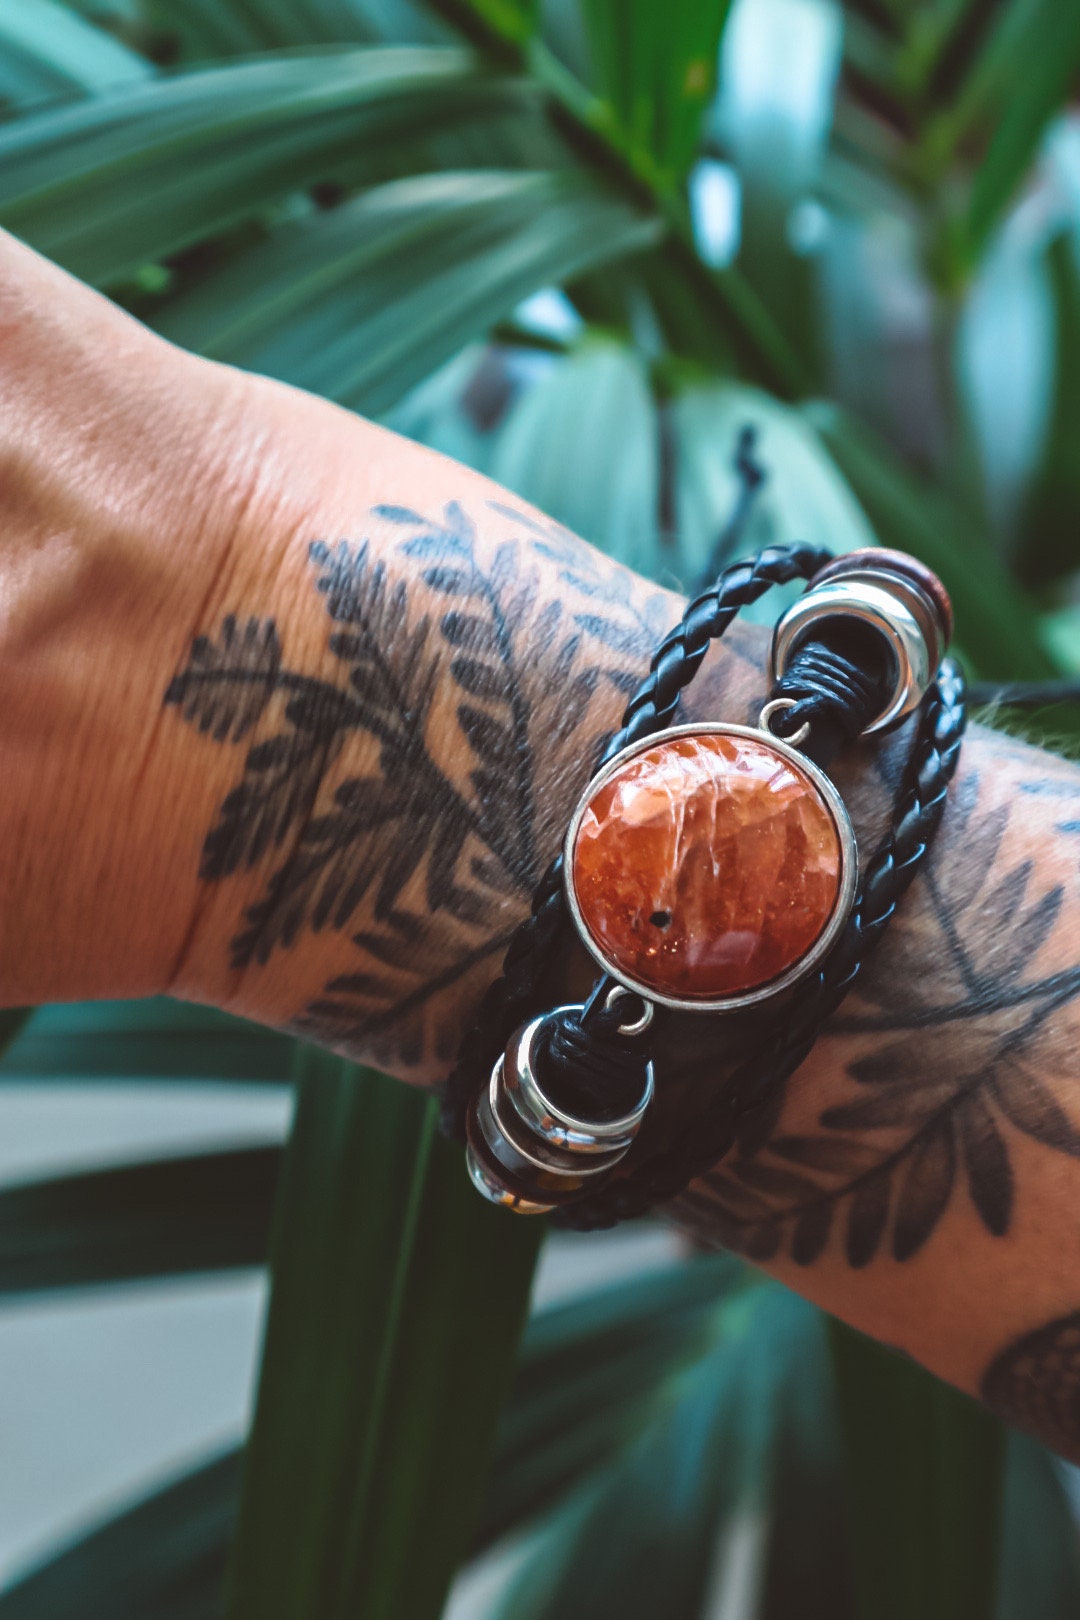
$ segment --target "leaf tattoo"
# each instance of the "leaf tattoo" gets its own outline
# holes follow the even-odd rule
[[[986,1371],[979,1386],[982,1400],[1006,1420],[1032,1434],[1054,1449],[1076,1459],[1080,1458],[1080,1312],[1074,1312],[1025,1334],[1002,1350]]]
[[[188,671],[175,678],[167,690],[164,702],[180,704],[184,719],[195,725],[200,732],[211,734],[215,742],[240,742],[262,715],[275,690],[280,669],[281,651],[274,622],[250,618],[241,631],[235,616],[229,614],[223,622],[219,641],[199,635],[192,644]]]
[[[231,942],[233,967],[261,966],[307,933],[344,932],[357,952],[356,970],[337,975],[294,1023],[329,1044],[417,1063],[438,1039],[422,1018],[425,1005],[473,967],[502,951],[509,935],[506,904],[524,910],[551,850],[553,829],[538,814],[536,738],[543,740],[546,769],[568,757],[582,775],[606,738],[587,731],[590,703],[603,680],[620,686],[637,676],[611,654],[656,639],[656,597],[641,605],[624,576],[555,527],[500,503],[491,508],[510,532],[492,550],[480,551],[474,522],[459,504],[451,501],[436,520],[400,505],[374,508],[379,525],[400,536],[394,551],[409,567],[397,568],[364,540],[314,541],[308,548],[313,584],[328,614],[326,650],[341,671],[334,680],[288,668],[275,621],[228,615],[216,636],[198,636],[163,700],[215,744],[246,746],[241,778],[224,799],[203,845],[200,876],[215,883],[279,857]],[[365,773],[336,780],[333,771],[353,734],[375,741],[377,758]],[[451,691],[458,749],[468,761],[464,776],[447,765],[447,740],[433,720],[433,704]],[[566,596],[542,603],[537,558],[557,561]],[[424,582],[424,612],[411,612],[409,575]]]
[[[752,1138],[685,1195],[681,1205],[694,1225],[711,1229],[723,1242],[763,1261],[785,1250],[797,1264],[809,1265],[834,1242],[853,1268],[866,1267],[886,1248],[895,1262],[907,1262],[924,1249],[952,1204],[965,1197],[987,1234],[1001,1238],[1010,1230],[1016,1198],[1012,1145],[1018,1132],[1059,1152],[1080,1158],[1080,1131],[1043,1076],[1072,1072],[1075,1037],[1054,1016],[1080,993],[1080,966],[1038,977],[1031,970],[1058,921],[1064,896],[1060,885],[1040,890],[1030,860],[1000,871],[1008,810],[977,814],[978,782],[965,777],[942,847],[933,852],[926,884],[929,902],[917,919],[898,920],[891,937],[889,971],[869,976],[854,1010],[843,1009],[831,1027],[841,1033],[874,1032],[881,1044],[847,1064],[848,1094],[820,1113],[818,1135],[793,1137],[777,1130]]]

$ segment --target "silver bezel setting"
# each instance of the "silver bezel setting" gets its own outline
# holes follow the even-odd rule
[[[829,951],[850,915],[858,878],[858,854],[854,832],[845,805],[834,784],[821,769],[792,746],[763,728],[720,722],[702,722],[671,727],[633,743],[612,758],[590,781],[574,809],[564,843],[564,886],[568,907],[578,934],[591,956],[610,977],[648,1002],[682,1011],[717,1013],[733,1011],[763,1002],[782,993],[810,973]],[[631,977],[607,956],[591,934],[581,912],[574,886],[574,850],[581,823],[592,798],[628,761],[657,746],[682,736],[721,735],[752,740],[766,746],[801,772],[822,797],[836,829],[840,848],[840,871],[837,898],[827,924],[811,948],[783,974],[750,991],[723,998],[683,998],[667,995]]]

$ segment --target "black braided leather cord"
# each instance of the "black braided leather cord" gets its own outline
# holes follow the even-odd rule
[[[688,605],[679,624],[664,638],[653,656],[647,676],[627,704],[620,729],[612,736],[591,774],[627,746],[669,726],[682,692],[697,672],[711,642],[722,636],[739,612],[775,586],[810,578],[832,558],[826,549],[809,545],[769,546],[755,556],[730,566]],[[545,982],[567,913],[563,885],[563,864],[561,851],[546,871],[534,895],[531,913],[516,929],[508,945],[501,976],[490,985],[481,1003],[476,1023],[465,1038],[443,1094],[442,1122],[445,1133],[464,1141],[466,1113],[471,1100],[487,1082],[492,1067],[517,1025],[543,1009]]]
[[[800,738],[800,752],[826,765],[841,744],[858,737],[880,713],[889,695],[891,659],[883,639],[874,631],[850,621],[835,619],[825,623],[817,633],[827,640],[811,640],[799,648],[770,694],[773,699],[786,699],[791,707],[772,712],[774,721],[787,722],[786,733]],[[646,1085],[650,1043],[621,1035],[620,1021],[627,1016],[623,997],[607,1000],[617,983],[606,974],[597,981],[584,1009],[564,1007],[550,1013],[543,1022],[535,1057],[547,1096],[573,1114],[589,1118],[615,1118],[629,1112]],[[638,1145],[638,1157],[648,1157],[649,1133]],[[577,1203],[579,1189],[560,1202]]]
[[[816,639],[799,647],[769,696],[792,698],[793,707],[776,715],[771,726],[779,737],[792,737],[805,722],[811,732],[800,750],[822,767],[828,764],[843,745],[853,742],[882,711],[887,699],[890,668],[884,645],[877,632],[860,625],[845,625],[837,621],[834,627],[826,624],[819,634],[829,640]]]
[[[642,1040],[619,1037],[618,1020],[625,1015],[618,1007],[594,1016],[586,1028],[576,1011],[567,1011],[563,1016],[546,1020],[537,1042],[536,1065],[543,1076],[545,1096],[572,1113],[584,1112],[590,1120],[616,1119],[628,1113],[639,1101],[643,1093],[649,1053]]]
[[[920,710],[918,729],[899,794],[891,831],[869,864],[859,886],[853,910],[837,944],[817,972],[800,987],[788,1005],[782,1028],[731,1075],[708,1109],[695,1115],[672,1145],[563,1208],[552,1217],[558,1224],[580,1230],[610,1226],[672,1199],[737,1145],[752,1152],[759,1135],[770,1128],[769,1103],[782,1096],[783,1084],[807,1057],[824,1023],[849,992],[925,858],[943,816],[949,784],[956,770],[967,715],[965,678],[953,660],[945,660]]]

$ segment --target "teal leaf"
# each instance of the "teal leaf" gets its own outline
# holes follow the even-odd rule
[[[435,1100],[313,1049],[302,1049],[297,1115],[277,1207],[271,1265],[272,1289],[256,1415],[249,1446],[228,1606],[229,1620],[347,1620],[436,1620],[481,1508],[499,1411],[508,1388],[542,1228],[486,1205],[468,1182],[460,1150],[437,1136]],[[418,1556],[417,1526],[423,1526],[423,1556]]]
[[[157,1491],[53,1554],[0,1595],[0,1620],[138,1620],[219,1620],[228,1542],[234,1524],[241,1453],[230,1449]]]
[[[248,1081],[283,1085],[290,1080],[294,1043],[290,1037],[209,1008],[157,998],[140,1001],[77,1003],[42,1007],[29,1014],[8,1011],[3,1018],[20,1021],[0,1059],[0,1085],[28,1080],[166,1080]]]
[[[644,363],[631,349],[612,343],[594,341],[570,357],[553,361],[544,375],[522,393],[499,433],[489,464],[494,478],[618,560],[640,571],[655,574],[665,563],[658,530],[659,421]]]
[[[192,71],[0,126],[0,223],[87,281],[108,285],[151,261],[253,216],[295,187],[333,179],[367,147],[377,156],[390,144],[508,110],[532,99],[528,85],[486,75],[465,50],[415,47],[311,51]]]
[[[271,1145],[150,1160],[0,1188],[0,1296],[113,1284],[139,1279],[261,1266],[266,1260],[271,1209],[281,1160],[281,1148]]]
[[[1051,280],[1046,261],[1044,224],[1020,213],[1012,219],[983,259],[957,323],[955,370],[979,467],[982,497],[996,533],[1011,542],[1028,497],[1034,475],[1043,458],[1052,410],[1056,367],[1055,344],[1058,338]]]
[[[223,4],[221,0],[138,0],[142,14],[158,27],[166,40],[176,41],[185,56],[195,61],[267,51],[337,44],[396,43],[444,43],[449,34],[420,4],[405,0],[306,0],[300,5],[288,0],[245,0],[241,3]]]
[[[1035,611],[970,513],[936,486],[916,476],[868,430],[832,406],[810,406],[807,413],[875,529],[879,543],[916,554],[940,575],[951,595],[956,617],[958,644],[981,675],[1000,680],[1048,678],[1056,673],[1049,654],[1042,648]]]
[[[999,1590],[995,1620],[1069,1620],[1080,1611],[1080,1534],[1065,1483],[1063,1465],[1033,1440],[1015,1433],[1007,1436]]]
[[[287,381],[371,414],[385,410],[527,295],[588,266],[614,259],[657,237],[658,223],[568,171],[548,174],[467,173],[434,175],[388,183],[326,214],[277,232],[274,238],[234,259],[163,311],[157,324],[166,336],[186,347]]]
[[[57,0],[20,0],[0,7],[0,101],[23,110],[37,103],[99,93],[107,90],[138,85],[154,77],[152,65],[105,32],[93,26]]]
[[[843,33],[842,17],[837,6],[794,4],[789,0],[737,0],[723,37],[719,90],[712,120],[723,151],[738,177],[740,194],[738,265],[811,368],[821,362],[816,346],[821,336],[813,249],[825,226],[816,191],[831,132]]]

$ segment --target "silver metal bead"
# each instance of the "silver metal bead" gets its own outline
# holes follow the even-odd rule
[[[864,735],[880,732],[900,723],[917,708],[935,676],[947,646],[947,629],[935,600],[913,578],[868,563],[814,583],[785,613],[776,624],[770,654],[770,675],[773,682],[782,677],[799,648],[825,619],[850,618],[872,627],[886,640],[892,660],[891,689],[882,710],[864,730]]]
[[[518,1028],[495,1064],[488,1084],[469,1111],[467,1161],[473,1185],[490,1201],[521,1213],[545,1213],[585,1186],[591,1179],[607,1173],[627,1153],[653,1096],[653,1067],[647,1063],[642,1094],[629,1112],[615,1119],[589,1120],[571,1114],[548,1097],[535,1070],[537,1038],[546,1020],[577,1008],[559,1008]]]

